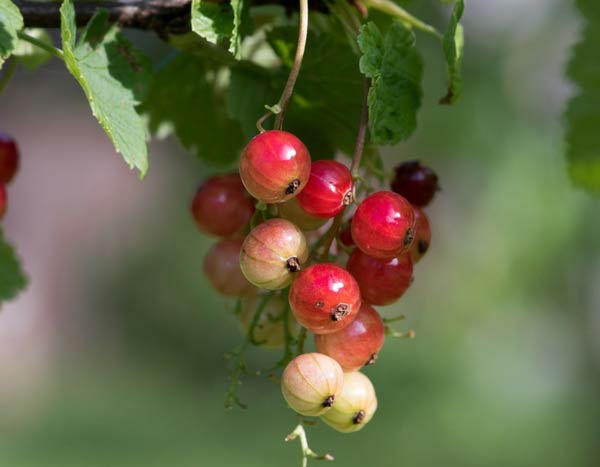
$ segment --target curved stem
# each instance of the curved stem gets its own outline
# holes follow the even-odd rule
[[[17,61],[13,58],[8,61],[8,62],[3,75],[0,79],[0,94],[8,84],[16,69]]]
[[[29,35],[22,31],[18,31],[17,35],[20,39],[28,42],[48,52],[57,58],[64,60],[64,55],[63,51],[36,38]]]
[[[309,458],[317,460],[325,460],[332,461],[335,459],[329,454],[319,455],[310,449],[304,428],[300,422],[296,427],[293,432],[288,435],[285,439],[286,442],[299,438],[301,446],[302,454],[302,467],[307,467]]]
[[[276,118],[274,127],[281,130],[287,106],[291,97],[301,66],[305,50],[308,30],[308,0],[300,0],[300,9],[299,13],[300,17],[299,31],[296,51],[294,61],[289,76],[282,94],[278,103],[280,110]]]

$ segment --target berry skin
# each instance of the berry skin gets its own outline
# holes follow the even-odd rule
[[[244,185],[249,193],[257,199],[266,203],[280,203],[292,198],[302,191],[308,182],[311,166],[311,158],[308,150],[302,142],[294,135],[285,131],[271,130],[262,133],[256,136],[250,141],[241,154],[239,165],[239,172]]]
[[[410,161],[398,165],[395,169],[395,176],[391,183],[391,189],[405,198],[414,205],[419,206],[425,206],[430,203],[434,196],[436,191],[439,191],[438,177],[433,170],[417,161]]]
[[[321,415],[321,419],[330,426],[336,430],[345,433],[354,432],[363,428],[372,418],[377,408],[377,400],[374,388],[368,377],[358,371],[344,373],[344,382],[341,395],[337,398],[336,403],[329,411]]]
[[[342,391],[344,376],[343,370],[337,362],[328,356],[317,353],[306,353],[298,356],[289,363],[282,374],[281,387],[283,395],[289,406],[299,414],[309,416],[316,416],[327,412],[333,407]]]
[[[223,239],[217,243],[210,249],[205,258],[203,268],[206,276],[211,286],[222,295],[229,297],[239,297],[255,293],[256,289],[251,283],[246,280],[240,268],[239,259],[243,239]]]
[[[408,252],[394,258],[382,260],[368,256],[357,247],[350,256],[347,265],[347,269],[357,281],[363,301],[372,305],[381,306],[388,305],[398,300],[405,292],[411,284],[413,275],[413,263]]]
[[[4,184],[0,183],[0,220],[3,218],[6,211],[7,203],[7,193]]]
[[[431,232],[428,218],[422,209],[417,207],[414,207],[416,223],[415,224],[415,237],[410,248],[410,254],[414,263],[417,263],[425,254],[428,250],[431,242]]]
[[[6,134],[4,133],[0,133],[0,183],[7,184],[12,180],[18,169],[19,165],[19,152],[15,140]]]
[[[198,227],[202,232],[219,237],[229,237],[240,232],[250,220],[255,210],[254,202],[248,195],[238,174],[228,174],[209,178],[197,191],[191,203],[191,212]]]
[[[361,302],[359,287],[356,281],[349,272],[337,265],[330,263],[319,263],[304,269],[292,284],[289,294],[290,306],[298,322],[316,334],[325,334],[335,332],[349,325],[354,319],[360,308]]]
[[[319,218],[311,215],[302,209],[298,203],[297,198],[293,198],[286,202],[279,204],[279,215],[283,218],[295,224],[303,231],[313,231],[321,227],[327,222],[327,219]]]
[[[317,351],[331,357],[337,361],[345,371],[355,371],[366,365],[375,363],[379,352],[384,344],[385,332],[385,327],[380,315],[370,305],[363,303],[354,321],[348,326],[334,333],[321,335],[315,335],[315,342]]]
[[[352,237],[357,247],[370,256],[381,259],[390,259],[399,255],[408,250],[413,240],[415,223],[414,211],[410,203],[399,195],[390,191],[379,191],[368,196],[359,206],[353,218],[351,226]]]
[[[287,306],[287,301],[280,296],[271,296],[264,305],[259,317],[252,336],[254,341],[261,347],[269,349],[277,349],[282,348],[285,342],[285,332],[283,315]],[[262,297],[254,295],[242,299],[239,319],[245,335],[248,332],[256,313]],[[290,313],[287,317],[289,334],[294,338],[298,337],[299,328],[298,324]]]
[[[342,244],[348,247],[356,246],[355,245],[354,240],[353,240],[351,232],[351,228],[352,218],[351,218],[348,223],[347,227],[341,230],[340,235],[339,233],[339,238]]]
[[[297,199],[300,206],[308,213],[314,216],[327,219],[335,216],[341,212],[344,208],[352,202],[353,198],[353,179],[350,170],[344,165],[339,162],[331,160],[321,160],[313,163],[311,167],[310,176],[307,184],[303,191],[297,195]]]
[[[292,223],[284,219],[275,218],[262,223],[255,227],[248,235],[244,241],[240,255],[240,265],[243,273],[250,282],[258,287],[273,290],[284,288],[290,284],[303,263],[308,259],[307,243],[303,233]]]

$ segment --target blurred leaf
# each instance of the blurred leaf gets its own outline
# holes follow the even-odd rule
[[[233,10],[233,26],[229,50],[237,59],[241,59],[241,48],[242,40],[241,27],[242,19],[244,12],[245,2],[242,0],[231,0],[231,6]]]
[[[245,12],[245,4],[243,0],[232,0],[229,2],[221,2],[217,3],[200,0],[193,0],[191,10],[191,26],[193,31],[201,37],[210,42],[216,44],[225,40],[229,40],[229,50],[237,59],[241,58],[241,29],[242,18]]]
[[[142,108],[149,118],[149,129],[154,134],[164,135],[174,133],[185,148],[200,158],[215,164],[226,165],[237,159],[244,142],[238,125],[227,116],[225,106],[220,96],[216,94],[214,85],[207,80],[205,65],[201,59],[189,54],[181,53],[157,73]],[[246,92],[253,92],[249,88]]]
[[[52,57],[51,53],[24,40],[19,40],[18,44],[13,53],[13,55],[20,64],[31,70],[34,70],[45,63]],[[33,28],[24,30],[28,35],[37,39],[53,47],[52,39],[48,33],[44,29]]]
[[[77,80],[86,94],[93,113],[119,152],[131,168],[138,168],[142,177],[148,168],[145,125],[134,108],[145,92],[150,78],[149,61],[140,53],[134,50],[129,42],[121,35],[116,26],[108,25],[108,12],[101,10],[91,19],[76,44],[76,34],[75,15],[72,0],[65,0],[61,8],[61,32],[65,62],[70,72]]]
[[[2,230],[0,228],[0,302],[14,298],[19,292],[25,288],[27,281],[12,246],[5,241]]]
[[[18,43],[17,32],[23,28],[23,19],[19,10],[10,0],[0,0],[0,69],[4,62],[12,53]]]
[[[458,0],[455,5],[451,16],[448,28],[443,40],[443,49],[447,64],[448,76],[448,87],[447,94],[440,99],[440,104],[453,104],[458,98],[462,90],[462,77],[461,72],[464,44],[464,33],[462,25],[459,22],[462,17],[464,10],[464,0]]]
[[[598,59],[598,45],[600,41],[600,4],[595,0],[578,0],[577,5],[586,21],[581,39],[573,49],[573,54],[567,68],[567,76],[579,87],[579,92],[570,100],[565,115],[567,127],[566,132],[567,154],[571,179],[577,185],[600,194],[600,63]]]
[[[373,142],[379,144],[395,144],[408,138],[416,129],[416,114],[421,104],[422,94],[421,84],[423,72],[423,65],[421,57],[415,47],[415,34],[399,22],[394,22],[384,38],[376,25],[371,22],[361,28],[358,43],[363,55],[360,61],[361,72],[373,80],[368,98],[369,112],[369,125]]]

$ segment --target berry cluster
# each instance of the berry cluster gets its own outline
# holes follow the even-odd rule
[[[15,141],[9,136],[0,132],[0,220],[2,219],[6,211],[7,205],[7,194],[6,187],[13,179],[18,169],[19,163],[19,152]]]
[[[208,253],[204,262],[204,271],[211,285],[224,296],[241,298],[238,312],[241,325],[251,343],[269,348],[281,348],[292,342],[299,343],[297,356],[287,350],[282,363],[285,367],[281,379],[282,393],[289,406],[301,415],[320,416],[325,423],[342,432],[358,431],[371,419],[377,407],[377,400],[372,383],[359,369],[376,361],[388,328],[385,321],[373,307],[392,304],[403,295],[412,282],[413,266],[427,252],[431,237],[429,222],[421,207],[429,203],[438,187],[436,174],[416,161],[398,165],[390,190],[374,191],[359,202],[352,172],[344,164],[331,160],[311,161],[309,151],[297,137],[285,131],[263,131],[251,140],[241,154],[238,173],[209,178],[196,192],[191,209],[200,231],[222,238]],[[317,352],[303,353],[306,331],[312,331]],[[357,204],[354,214],[344,212],[352,204]]]

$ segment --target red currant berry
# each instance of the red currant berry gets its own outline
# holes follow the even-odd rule
[[[371,420],[377,408],[377,400],[374,388],[368,377],[358,371],[344,373],[344,380],[342,392],[336,400],[335,405],[328,411],[321,415],[321,419],[330,426],[338,431],[346,433],[360,430]]]
[[[299,272],[301,265],[308,259],[308,252],[306,240],[303,233],[292,223],[284,219],[275,218],[260,224],[251,231],[244,241],[240,256],[240,263],[243,274],[250,282],[258,287],[273,290],[281,289],[289,285],[292,281],[295,273]]]
[[[313,163],[311,167],[310,177],[306,186],[302,192],[298,194],[297,199],[299,204],[305,211],[314,216],[321,218],[330,218],[335,216],[341,212],[344,208],[352,202],[353,196],[353,181],[351,172],[347,167],[339,162],[331,160],[321,160]]]
[[[410,161],[398,165],[395,169],[395,177],[391,183],[391,189],[406,198],[412,204],[418,206],[425,206],[430,203],[436,191],[439,191],[438,178],[434,171],[428,167],[423,165],[418,161]]]
[[[428,218],[422,209],[414,207],[416,223],[415,224],[415,237],[413,243],[410,248],[410,254],[414,263],[417,263],[425,254],[428,250],[431,242],[431,232]]]
[[[324,225],[328,220],[320,218],[311,215],[302,209],[298,203],[297,198],[293,198],[283,203],[279,204],[279,215],[283,218],[295,224],[303,231],[312,231],[317,229]]]
[[[359,310],[361,303],[359,288],[356,281],[349,272],[337,265],[330,263],[319,263],[311,266],[301,272],[290,288],[289,297],[291,308],[298,322],[316,334],[323,334],[335,332],[349,325],[354,319]]]
[[[7,203],[7,193],[3,183],[0,182],[0,220],[2,219],[6,211]]]
[[[390,259],[399,255],[408,249],[413,241],[415,224],[414,211],[410,203],[399,195],[390,191],[380,191],[370,195],[360,204],[353,218],[351,228],[352,237],[357,247],[370,256],[382,259]]]
[[[285,342],[284,314],[288,305],[287,300],[280,296],[271,296],[267,301],[261,311],[252,336],[254,342],[260,346],[269,349],[275,349],[282,348]],[[242,299],[239,319],[245,335],[248,332],[264,296],[253,295]],[[299,325],[290,313],[286,317],[289,334],[295,339],[299,332]]]
[[[248,192],[257,199],[266,203],[281,203],[295,196],[303,190],[309,178],[311,163],[309,151],[297,137],[285,131],[271,130],[262,133],[256,136],[250,141],[241,154],[239,165],[240,176]]]
[[[384,344],[385,328],[383,321],[380,316],[370,305],[363,303],[354,321],[348,326],[334,333],[319,335],[315,335],[315,343],[317,351],[331,357],[337,361],[345,371],[353,371],[370,364],[375,363],[379,352]]]
[[[240,268],[239,257],[243,239],[223,239],[217,243],[210,249],[205,258],[203,267],[205,275],[213,288],[222,295],[229,297],[239,297],[251,294],[255,292],[256,288],[246,280]]]
[[[413,270],[413,265],[409,252],[395,258],[382,260],[367,255],[357,248],[351,254],[347,264],[347,269],[353,276],[359,285],[362,300],[367,303],[378,306],[388,305],[398,300],[405,292],[412,282]]]
[[[19,152],[15,140],[9,136],[3,133],[0,133],[0,183],[7,184],[12,180],[18,169],[19,165]]]
[[[341,393],[344,379],[344,374],[339,364],[330,357],[317,353],[306,353],[298,356],[289,363],[282,374],[281,387],[284,398],[291,408],[302,415],[311,416],[321,415],[331,409],[335,404],[337,399]]]
[[[254,202],[248,195],[237,173],[211,177],[197,190],[191,204],[191,211],[198,227],[202,232],[219,237],[228,237],[240,232],[250,220],[254,212]]]
[[[350,219],[347,226],[343,229],[341,231],[339,237],[342,244],[348,247],[354,246],[355,245],[351,232],[351,227],[352,219]]]

